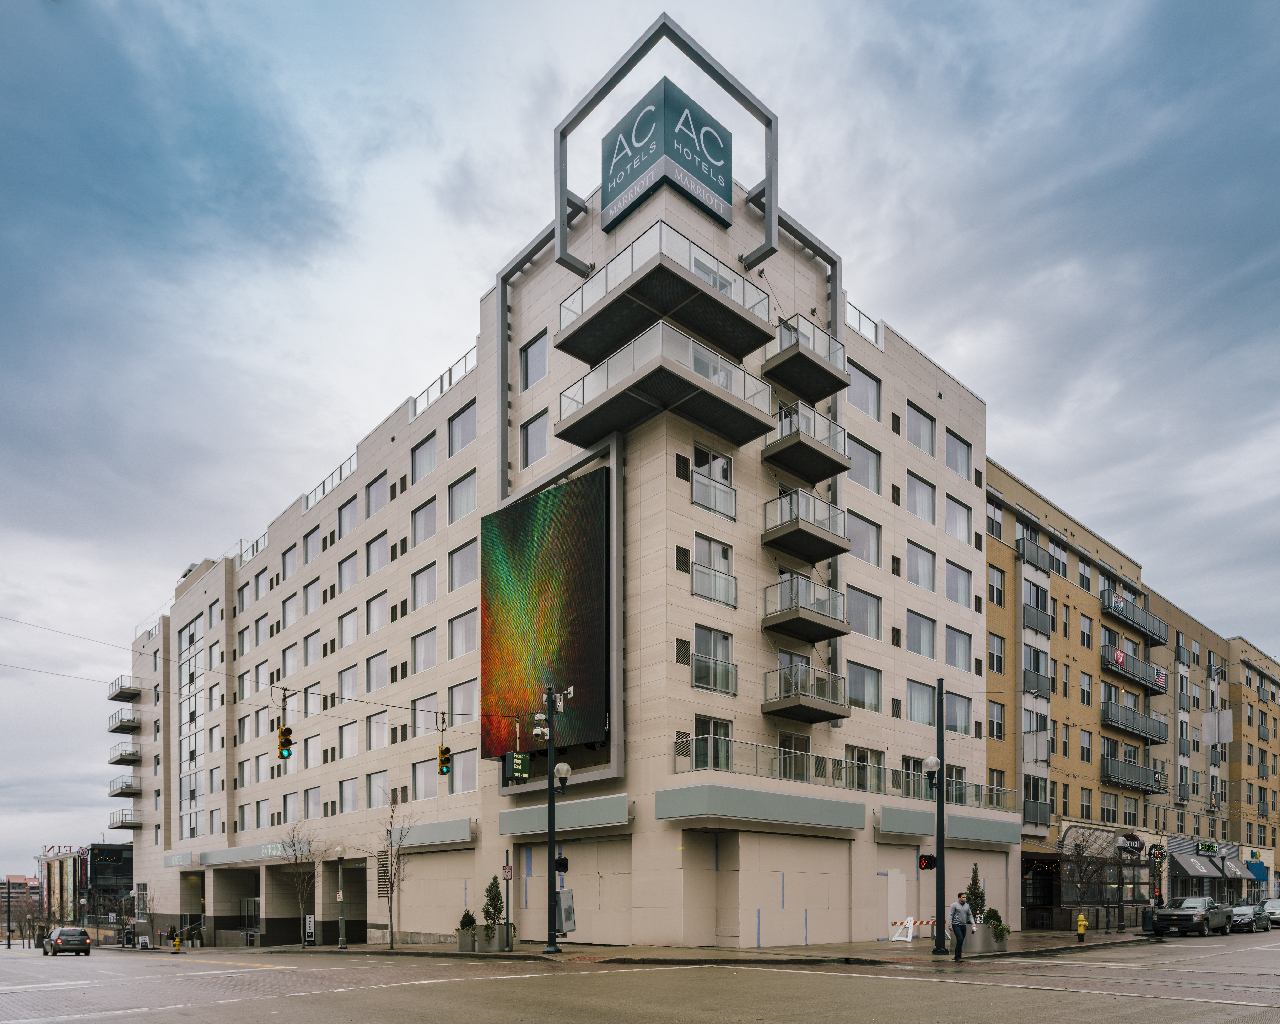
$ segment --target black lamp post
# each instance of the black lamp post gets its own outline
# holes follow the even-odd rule
[[[338,949],[347,949],[345,930],[343,879],[343,864],[346,852],[344,847],[340,845],[334,851],[337,861],[338,892],[339,916],[339,930]]]
[[[945,827],[945,796],[944,792],[945,772],[944,738],[945,724],[945,701],[944,678],[937,678],[936,724],[936,755],[925,759],[926,775],[935,789],[936,809],[935,844],[936,848],[935,913],[934,947],[931,953],[935,955],[946,955],[946,924]]]
[[[554,719],[556,708],[556,697],[553,685],[548,684],[545,691],[546,716],[548,812],[547,816],[548,840],[547,894],[548,902],[547,942],[542,953],[553,954],[562,952],[557,940],[557,917],[555,830],[555,744]]]

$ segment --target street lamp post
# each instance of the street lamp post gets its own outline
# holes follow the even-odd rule
[[[934,955],[946,955],[946,907],[945,846],[945,755],[944,751],[945,711],[944,678],[937,678],[936,725],[936,755],[925,759],[926,773],[935,788],[936,810],[935,843],[936,851],[935,904]]]
[[[555,883],[556,869],[555,836],[555,741],[554,722],[556,707],[556,697],[553,685],[549,683],[545,690],[546,711],[548,813],[548,852],[547,884],[548,890],[548,938],[543,953],[553,954],[562,952],[557,943],[557,896]]]
[[[344,900],[343,889],[343,862],[346,854],[344,846],[339,845],[334,852],[337,859],[338,892],[339,916],[339,930],[338,949],[347,949],[345,931]]]

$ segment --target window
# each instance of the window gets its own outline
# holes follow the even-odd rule
[[[971,480],[972,464],[972,449],[970,444],[964,441],[949,430],[946,433],[946,463],[948,467],[966,480]]]
[[[255,597],[255,601],[260,599],[270,590],[270,575],[269,570],[263,569],[256,574],[254,583]],[[179,644],[181,648],[186,646]]]
[[[1200,663],[1200,646],[1198,641],[1193,640],[1192,645],[1192,663],[1198,667]]]
[[[851,468],[846,472],[849,479],[876,494],[880,494],[880,453],[862,443],[851,435],[848,435],[848,453],[851,459]]]
[[[906,484],[906,507],[910,512],[931,524],[935,524],[935,491],[934,486],[908,472]]]
[[[450,725],[455,726],[474,721],[477,717],[478,707],[478,679],[469,681],[450,687],[448,693],[449,715]]]
[[[425,697],[416,699],[412,702],[413,730],[413,736],[418,737],[427,736],[437,728],[437,697],[435,693]]]
[[[237,727],[236,736],[238,744],[242,744],[249,740],[249,724],[250,718],[248,714],[239,718],[237,722]],[[157,765],[158,763],[158,755],[157,757]]]
[[[971,544],[971,527],[972,515],[969,507],[948,495],[946,499],[946,519],[945,528],[947,533],[967,544]]]
[[[1081,788],[1080,793],[1080,818],[1087,820],[1092,819],[1092,790],[1089,788]]]
[[[477,628],[478,622],[477,611],[474,609],[449,621],[450,637],[450,660],[474,651],[477,645]]]
[[[875,639],[880,640],[881,598],[849,586],[847,593],[847,610],[851,629],[856,633]]]
[[[521,426],[521,441],[522,467],[528,467],[548,454],[548,440],[549,416],[545,410]]]
[[[1005,707],[1003,703],[988,701],[988,740],[1004,740]]]
[[[1002,676],[1004,672],[1004,664],[1005,642],[1004,638],[989,632],[989,642],[988,671]]]
[[[1080,643],[1084,648],[1092,649],[1092,622],[1091,618],[1081,615],[1079,616],[1080,622]]]
[[[1024,586],[1024,603],[1045,612],[1049,612],[1049,594],[1048,589],[1040,586],[1024,578],[1023,582]]]
[[[356,642],[357,632],[356,611],[352,611],[339,617],[339,645],[345,647]]]
[[[286,580],[296,572],[297,564],[297,545],[292,545],[282,554],[282,580]]]
[[[338,785],[339,789],[339,814],[359,811],[358,794],[358,782],[356,778],[340,781]]]
[[[1092,593],[1091,576],[1091,566],[1081,560],[1079,563],[1079,586],[1086,591]]]
[[[907,615],[906,644],[907,650],[931,659],[935,658],[935,641],[936,621],[908,610]]]
[[[906,556],[907,580],[912,583],[931,591],[935,591],[935,554],[909,541],[906,546]]]
[[[340,699],[343,703],[356,699],[358,691],[357,666],[351,666],[339,673]]]
[[[450,794],[456,794],[476,791],[477,787],[478,752],[475,748],[454,753],[452,757],[453,770],[448,777]]]
[[[935,455],[935,419],[908,402],[906,413],[906,429],[905,434],[907,441],[931,456]]]
[[[389,564],[388,536],[385,532],[366,544],[366,576],[370,576]]]
[[[432,564],[414,573],[412,577],[413,605],[414,610],[427,606],[436,599],[436,563]]]
[[[448,443],[450,458],[476,439],[476,416],[477,412],[476,403],[473,401],[448,420]]]
[[[366,692],[372,692],[387,686],[389,682],[387,653],[384,651],[366,660]]]
[[[303,542],[304,550],[304,564],[307,564],[320,556],[321,552],[321,534],[319,528],[315,528],[304,536]]]
[[[384,508],[388,503],[388,480],[385,470],[371,483],[367,485],[365,490],[366,498],[366,519],[370,518]]]
[[[971,698],[948,692],[945,695],[945,730],[968,736],[971,732]]]
[[[1083,730],[1079,730],[1080,744],[1080,760],[1089,764],[1092,760],[1092,735],[1091,731]]]
[[[449,515],[449,522],[453,523],[477,509],[476,474],[474,470],[450,486],[448,493]]]
[[[908,679],[907,684],[907,717],[909,721],[918,723],[928,726],[934,726],[936,722],[935,715],[936,692],[934,687]]]
[[[338,566],[338,593],[342,593],[355,585],[357,577],[357,556],[354,554],[341,561]]]
[[[282,676],[286,678],[296,673],[298,666],[298,646],[296,643],[284,649],[282,656]]]
[[[1047,652],[1028,644],[1024,644],[1024,669],[1028,670],[1041,676],[1050,676],[1049,656]]]
[[[354,530],[357,524],[357,501],[354,496],[339,509],[338,518],[338,538],[341,539]]]
[[[881,711],[881,674],[880,670],[852,662],[847,662],[848,697],[851,707],[859,708],[867,711],[876,712]]]
[[[389,621],[388,604],[388,595],[385,591],[366,602],[366,635],[369,635],[388,625]]]
[[[254,642],[255,646],[261,646],[266,643],[269,637],[269,615],[264,615],[255,620],[254,631]]]
[[[947,664],[968,673],[973,671],[972,655],[972,635],[947,626],[946,631],[946,660]]]
[[[540,336],[521,348],[520,355],[521,391],[526,390],[543,378],[547,373],[548,365],[548,335],[544,331]]]
[[[359,748],[357,730],[359,725],[355,722],[350,722],[339,727],[338,736],[339,741],[338,748],[338,757],[343,759],[359,755]]]
[[[968,570],[948,561],[946,565],[946,598],[967,608],[971,607],[971,593],[972,585],[971,574]]]
[[[436,438],[434,432],[425,439],[416,445],[411,452],[411,483],[415,484],[434,470],[436,465],[435,446]]]
[[[304,739],[302,746],[303,756],[303,769],[317,768],[324,760],[320,743],[322,739],[318,734]]]
[[[478,576],[478,545],[474,539],[449,554],[449,590],[453,591],[476,580]]]
[[[881,565],[881,527],[855,514],[850,510],[847,515],[848,532],[851,545],[851,555],[877,568]]]
[[[413,654],[412,667],[412,673],[418,673],[433,668],[436,664],[436,632],[433,628],[425,632],[417,635],[412,640],[412,650]]]
[[[297,621],[298,607],[297,593],[295,593],[282,602],[282,620],[283,628],[287,628],[293,625]]]
[[[1100,796],[1100,822],[1114,824],[1118,822],[1118,795],[1106,792],[1102,792]]]
[[[260,800],[255,803],[255,828],[261,829],[267,828],[270,822],[269,800]]]
[[[988,600],[990,604],[1000,607],[1004,607],[1004,596],[1005,576],[1004,571],[989,565],[988,570]]]
[[[436,758],[415,763],[412,767],[413,789],[413,800],[417,801],[436,798],[437,794],[438,770]]]
[[[997,539],[1001,539],[1002,533],[1002,511],[999,504],[989,501],[987,503],[987,533]]]
[[[304,665],[308,666],[320,660],[321,656],[321,645],[320,632],[318,630],[306,636],[303,643],[304,651]]]
[[[304,792],[303,809],[303,814],[306,819],[318,818],[323,816],[322,792],[320,787],[309,788]]]
[[[255,681],[254,692],[260,691],[270,685],[270,676],[269,663],[265,661],[256,665],[254,671]]]
[[[850,375],[851,382],[847,392],[847,399],[850,403],[878,422],[880,418],[880,398],[881,382],[858,366],[850,358],[847,368]]]
[[[388,747],[388,712],[384,711],[366,717],[366,750],[371,751]]]
[[[303,603],[304,615],[308,615],[320,607],[322,600],[322,590],[319,577],[305,586],[303,590]]]

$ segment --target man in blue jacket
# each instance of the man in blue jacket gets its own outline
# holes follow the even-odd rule
[[[970,924],[976,924],[972,909],[968,906],[965,892],[961,891],[956,902],[951,905],[948,914],[948,923],[954,935],[954,960],[959,961],[962,957],[962,947]]]

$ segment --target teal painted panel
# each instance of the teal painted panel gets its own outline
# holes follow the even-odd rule
[[[471,818],[460,818],[451,820],[417,824],[410,827],[405,836],[403,846],[410,847],[454,843],[465,843],[471,841]]]
[[[1000,819],[953,815],[948,815],[947,824],[947,839],[982,841],[996,843],[1019,844],[1021,836],[1021,827],[1016,818]]]
[[[628,800],[626,793],[597,798],[562,802],[556,802],[556,821],[557,833],[561,830],[582,829],[625,824],[629,821]],[[544,804],[530,807],[506,810],[499,813],[499,833],[504,836],[545,833],[547,829],[547,809]]]
[[[899,808],[890,806],[883,806],[880,815],[880,833],[894,833],[911,835],[930,836],[935,835],[936,816],[934,812]]]
[[[657,791],[655,798],[655,816],[659,819],[718,817],[844,829],[865,829],[865,804],[708,784]]]

